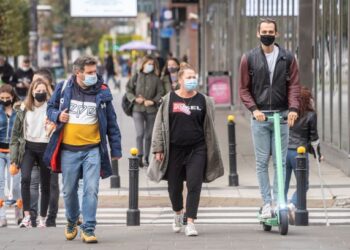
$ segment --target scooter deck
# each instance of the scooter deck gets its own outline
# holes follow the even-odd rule
[[[275,216],[271,218],[262,218],[259,212],[257,216],[261,224],[264,224],[272,226],[279,226],[279,220],[277,216]]]

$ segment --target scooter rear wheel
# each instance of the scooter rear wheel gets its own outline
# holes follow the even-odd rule
[[[262,224],[263,226],[263,230],[266,231],[271,231],[272,227],[271,225],[268,225],[264,223]]]
[[[279,220],[280,218],[279,225],[279,231],[281,235],[286,235],[288,232],[288,222],[289,224],[288,217],[288,211],[286,210],[283,210],[279,211]]]

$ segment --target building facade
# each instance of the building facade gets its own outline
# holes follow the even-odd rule
[[[200,22],[200,53],[199,57],[200,65],[200,76],[205,88],[209,72],[217,72],[230,75],[231,81],[231,108],[244,110],[239,100],[238,93],[238,69],[242,54],[257,46],[259,42],[256,36],[258,20],[262,17],[269,17],[277,20],[280,35],[277,41],[280,45],[294,52],[299,62],[301,83],[311,88],[314,94],[315,104],[318,114],[318,122],[319,132],[325,157],[330,163],[342,169],[346,174],[350,175],[350,89],[349,61],[350,57],[349,47],[350,43],[349,37],[350,27],[350,0],[314,0],[310,1],[290,0],[201,0],[199,4]]]

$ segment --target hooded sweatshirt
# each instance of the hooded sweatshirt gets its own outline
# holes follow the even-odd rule
[[[96,95],[98,92],[98,90],[101,86],[97,84],[86,89],[81,88],[76,82],[75,79],[74,86],[72,92],[72,98],[70,103],[69,114],[69,119],[68,123],[64,125],[63,142],[63,148],[67,150],[76,151],[80,151],[86,149],[92,148],[98,146],[101,140],[100,136],[98,119],[96,111]]]

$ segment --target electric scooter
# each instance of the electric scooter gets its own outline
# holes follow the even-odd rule
[[[281,135],[280,128],[280,123],[287,119],[281,116],[278,111],[268,111],[269,113],[273,113],[273,115],[266,115],[266,121],[273,121],[274,126],[275,138],[276,162],[276,169],[277,173],[274,173],[277,175],[278,195],[277,199],[278,203],[277,209],[273,213],[271,218],[261,218],[261,209],[258,214],[258,219],[262,225],[264,231],[271,231],[273,226],[278,226],[280,235],[286,235],[288,232],[288,223],[289,225],[288,216],[288,208],[286,205],[284,191],[284,181],[282,159]]]

